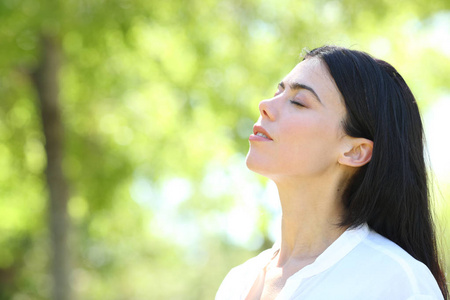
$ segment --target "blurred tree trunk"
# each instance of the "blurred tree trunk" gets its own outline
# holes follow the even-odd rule
[[[68,199],[69,195],[67,182],[62,170],[63,150],[64,132],[61,117],[61,110],[59,104],[59,79],[58,74],[61,62],[61,47],[58,40],[49,36],[44,36],[42,39],[41,58],[33,77],[40,104],[43,130],[45,138],[45,146],[47,161],[46,172],[46,176],[49,195],[49,226],[51,237],[52,256],[53,300],[67,300],[71,298],[69,279],[70,265],[70,257],[67,244],[69,223],[67,208]]]

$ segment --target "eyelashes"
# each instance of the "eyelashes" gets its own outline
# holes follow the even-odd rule
[[[289,100],[289,102],[295,105],[300,107],[305,108],[306,106],[299,102],[293,100]],[[283,94],[283,90],[279,91],[281,90],[279,90],[275,92],[273,96],[274,97],[275,97],[281,94],[282,92]]]
[[[291,103],[297,106],[302,107],[306,107],[304,105],[298,102],[291,100],[290,99],[290,103]]]

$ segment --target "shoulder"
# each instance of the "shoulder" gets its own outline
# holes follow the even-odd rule
[[[405,274],[406,276],[411,277],[412,280],[419,275],[424,276],[432,276],[432,274],[424,264],[414,258],[402,248],[393,242],[372,230],[371,230],[366,239],[361,242],[363,250],[371,254],[375,258],[383,259],[385,267],[387,264],[390,270]]]
[[[231,269],[226,276],[222,282],[216,294],[216,299],[239,299],[241,294],[245,294],[249,286],[251,287],[258,274],[270,258],[273,252],[273,249],[267,249],[256,256],[247,260],[247,261],[242,264]]]
[[[414,258],[402,248],[390,240],[371,230],[367,236],[355,250],[354,254],[367,272],[371,272],[369,276],[372,282],[384,286],[392,293],[395,291],[405,295],[410,295],[411,299],[427,299],[425,295],[433,296],[428,299],[443,299],[435,279],[426,265]]]

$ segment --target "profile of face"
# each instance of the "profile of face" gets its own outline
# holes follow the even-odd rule
[[[249,137],[250,147],[246,162],[249,169],[276,181],[285,178],[319,178],[336,171],[339,166],[339,160],[343,153],[350,149],[349,137],[344,133],[343,122],[346,114],[346,110],[343,98],[328,70],[324,62],[317,58],[308,58],[297,65],[282,81],[278,86],[278,90],[272,98],[259,102],[260,116],[253,129],[253,134]]]

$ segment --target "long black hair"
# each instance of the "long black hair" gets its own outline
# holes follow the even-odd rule
[[[382,60],[376,59],[364,52],[333,46],[324,46],[306,53],[305,59],[316,57],[325,62],[337,86],[344,98],[347,114],[343,124],[344,131],[350,136],[371,139],[374,143],[371,161],[356,172],[346,187],[343,198],[346,211],[341,224],[354,227],[366,222],[374,230],[397,244],[415,258],[425,264],[434,276],[444,296],[448,300],[448,290],[444,274],[439,262],[433,221],[430,209],[426,167],[424,157],[423,127],[416,100],[404,80],[392,65]]]

